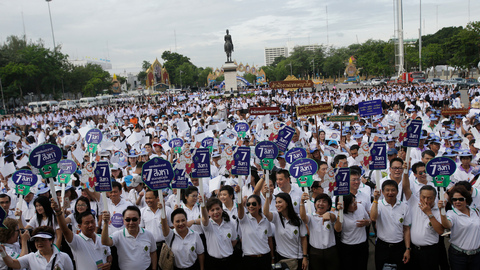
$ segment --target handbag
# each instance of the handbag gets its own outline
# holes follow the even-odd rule
[[[292,259],[283,259],[278,262],[282,264],[285,263],[288,267],[288,269],[293,270],[297,270],[298,266],[298,259],[294,259],[296,258]]]
[[[166,243],[163,243],[160,254],[158,262],[159,267],[163,270],[173,270],[174,268],[174,259],[175,257],[173,251],[168,246]],[[171,247],[175,237],[175,232],[170,243],[170,247]]]

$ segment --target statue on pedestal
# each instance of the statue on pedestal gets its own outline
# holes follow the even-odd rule
[[[234,48],[231,35],[230,36],[229,31],[227,28],[226,33],[226,34],[224,38],[225,42],[224,47],[224,49],[227,55],[227,59],[226,63],[232,63],[231,55],[234,50]]]

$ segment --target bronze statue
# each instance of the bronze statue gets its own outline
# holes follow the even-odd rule
[[[229,63],[233,62],[231,58],[231,55],[234,50],[234,48],[231,36],[229,33],[229,31],[227,28],[226,33],[226,34],[224,38],[225,42],[224,47],[224,49],[227,55],[227,63]]]

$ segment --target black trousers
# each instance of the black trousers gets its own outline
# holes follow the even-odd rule
[[[261,257],[254,257],[246,255],[244,256],[242,260],[241,267],[242,269],[255,270],[270,270],[272,269],[271,262],[271,254],[269,253],[267,254],[266,254]]]
[[[406,250],[404,241],[397,243],[389,243],[385,242],[380,239],[377,239],[375,250],[375,264],[377,270],[382,270],[385,263],[393,264],[397,264],[397,269],[407,269],[407,266],[403,262],[403,256]]]
[[[310,246],[309,253],[309,269],[312,270],[320,269],[327,270],[339,270],[339,259],[338,255],[337,246],[335,246],[325,249],[318,249]]]
[[[419,247],[412,244],[411,259],[411,264],[410,262],[411,269],[417,270],[439,270],[439,252],[438,245],[436,244],[428,246],[423,246]]]
[[[210,256],[209,259],[206,265],[205,264],[205,269],[214,270],[220,270],[229,269],[232,265],[233,259],[233,255],[230,256],[225,258],[220,259]]]
[[[341,269],[345,270],[349,270],[353,269],[358,270],[367,270],[368,260],[368,240],[363,243],[358,244],[354,245],[350,245],[344,244],[340,242],[340,254],[348,254],[348,259],[344,259],[340,261]]]

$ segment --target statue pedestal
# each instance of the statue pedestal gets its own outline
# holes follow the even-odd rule
[[[237,90],[237,78],[236,80],[237,74],[237,67],[238,66],[233,63],[226,63],[223,65],[225,84],[225,94],[231,94],[236,92]]]

